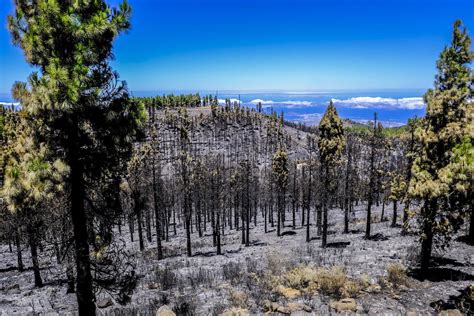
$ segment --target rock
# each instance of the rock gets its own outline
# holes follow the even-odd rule
[[[268,312],[277,312],[283,314],[291,314],[291,311],[289,307],[286,307],[275,302],[266,301],[264,304],[264,310]]]
[[[171,308],[166,305],[164,305],[160,307],[156,313],[155,316],[176,316],[176,315],[171,309]]]
[[[405,316],[418,316],[418,313],[414,311],[408,311]]]
[[[227,309],[222,313],[218,315],[220,316],[248,316],[250,315],[248,310],[246,309],[238,308],[233,307],[233,308]]]
[[[299,311],[311,312],[312,310],[313,309],[309,306],[305,304],[301,303],[300,303],[291,302],[287,304],[287,306],[291,313]]]
[[[222,283],[217,287],[220,289],[228,290],[232,289],[232,286],[228,283]]]
[[[355,300],[351,298],[347,298],[337,301],[331,301],[330,303],[330,307],[338,312],[345,311],[357,311],[357,304]]]
[[[457,309],[451,309],[447,310],[439,311],[438,316],[462,316],[463,314]]]
[[[158,289],[159,287],[158,283],[152,283],[148,284],[148,289]]]
[[[113,305],[114,304],[112,300],[109,298],[105,298],[100,300],[96,303],[97,307],[103,309],[101,308],[106,308]]]
[[[301,292],[299,290],[282,286],[281,285],[276,288],[277,292],[283,296],[288,299],[293,299],[301,295]]]
[[[276,310],[276,312],[283,314],[291,314],[291,310],[287,307],[281,305],[280,304]]]
[[[395,300],[400,300],[401,298],[401,296],[399,295],[393,294],[395,295],[390,296]]]
[[[278,310],[279,304],[275,302],[265,301],[264,306],[264,310],[270,312],[274,312]]]

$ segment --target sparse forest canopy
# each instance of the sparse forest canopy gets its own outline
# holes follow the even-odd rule
[[[102,1],[14,0],[15,11],[7,20],[14,44],[23,50],[26,61],[37,68],[24,82],[15,82],[11,92],[22,105],[18,110],[0,107],[0,243],[2,254],[0,273],[9,273],[0,286],[6,296],[30,291],[21,298],[33,300],[33,312],[68,312],[94,316],[100,307],[106,315],[154,314],[162,304],[173,307],[168,315],[245,315],[249,313],[336,312],[384,313],[377,302],[382,294],[393,309],[405,313],[412,306],[424,306],[419,312],[435,312],[453,305],[465,313],[472,313],[473,287],[448,303],[428,306],[424,297],[432,298],[439,288],[416,281],[414,277],[431,280],[441,274],[438,266],[448,262],[461,270],[447,270],[455,283],[474,278],[464,267],[471,266],[440,255],[460,252],[471,255],[474,243],[473,176],[474,160],[473,83],[471,39],[460,21],[455,22],[451,42],[440,54],[434,88],[425,93],[426,117],[411,119],[404,127],[384,128],[375,112],[373,121],[364,125],[340,118],[334,102],[330,101],[318,126],[310,126],[285,120],[285,113],[265,112],[261,103],[251,107],[234,100],[196,94],[130,97],[127,87],[110,65],[114,40],[130,27],[131,8],[125,1],[115,8]],[[13,314],[15,303],[2,296],[0,306]],[[49,310],[43,297],[45,286],[52,287]],[[13,285],[11,280],[27,280],[31,287]],[[213,303],[197,305],[203,294]],[[410,295],[400,295],[410,286]]]

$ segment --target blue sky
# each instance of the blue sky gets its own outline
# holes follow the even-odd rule
[[[456,18],[461,18],[474,35],[474,0],[317,0],[128,0],[133,8],[132,29],[116,41],[114,66],[133,91],[158,90],[193,90],[258,90],[301,91],[392,89],[425,89],[432,85],[435,72],[435,62],[442,48],[449,42],[452,24]],[[24,80],[32,70],[24,61],[21,50],[12,46],[10,36],[6,28],[6,15],[13,11],[12,0],[2,0],[0,7],[1,24],[0,33],[0,93],[8,92],[14,80]]]

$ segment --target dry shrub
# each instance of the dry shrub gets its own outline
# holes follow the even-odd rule
[[[342,296],[346,298],[355,298],[360,293],[363,288],[363,283],[359,281],[360,282],[349,280],[344,285],[344,287],[342,291]]]
[[[229,289],[229,303],[230,301],[232,307],[247,308],[248,304],[248,295],[244,292],[232,289]]]
[[[318,280],[319,288],[322,293],[333,296],[339,297],[343,295],[344,286],[347,281],[347,276],[345,272],[342,268],[338,267],[333,267],[329,269],[319,269]]]
[[[387,269],[388,277],[387,276],[388,282],[390,282],[394,287],[407,286],[409,285],[406,269],[404,266],[398,263],[393,263],[395,264],[390,264]]]
[[[323,267],[318,268],[307,266],[302,266],[295,268],[284,274],[281,280],[285,285],[309,294],[314,294],[317,290],[324,294],[335,297],[355,297],[362,290],[367,287],[362,280],[352,280],[348,278],[344,269],[340,267],[322,268]]]

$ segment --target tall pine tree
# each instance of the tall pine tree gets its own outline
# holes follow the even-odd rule
[[[70,189],[70,215],[72,220],[75,246],[77,281],[77,298],[80,315],[94,315],[95,311],[89,242],[93,233],[85,209],[85,201],[91,193],[91,184],[98,181],[112,185],[118,173],[124,172],[125,163],[131,152],[133,138],[146,115],[138,104],[130,101],[125,84],[117,80],[118,76],[108,64],[112,56],[112,45],[115,38],[130,27],[129,21],[131,9],[125,0],[118,8],[112,8],[103,0],[90,1],[28,0],[14,0],[15,13],[7,19],[14,43],[23,49],[26,61],[38,69],[29,76],[28,83],[15,83],[13,90],[14,97],[19,100],[31,119],[40,126],[31,132],[34,137],[51,149],[51,159],[61,159],[68,167],[70,171],[66,180]]]
[[[474,136],[473,105],[472,101],[474,97],[473,89],[474,77],[470,66],[474,56],[471,50],[471,40],[466,30],[462,28],[462,23],[458,20],[454,24],[451,44],[443,50],[437,63],[438,73],[435,80],[435,87],[427,92],[424,97],[427,107],[426,115],[423,126],[417,130],[421,145],[421,153],[414,161],[410,186],[410,192],[414,197],[423,201],[421,214],[422,224],[422,241],[420,266],[422,274],[427,274],[432,250],[433,238],[435,234],[446,237],[461,224],[463,218],[469,211],[472,215],[473,167],[473,142]]]
[[[345,146],[345,142],[343,124],[337,113],[336,108],[331,100],[319,125],[319,131],[320,133],[318,142],[323,181],[324,181],[322,201],[323,218],[322,247],[326,247],[327,241],[328,209],[329,199],[335,191],[337,186],[336,173],[336,168],[340,162],[342,153]]]

